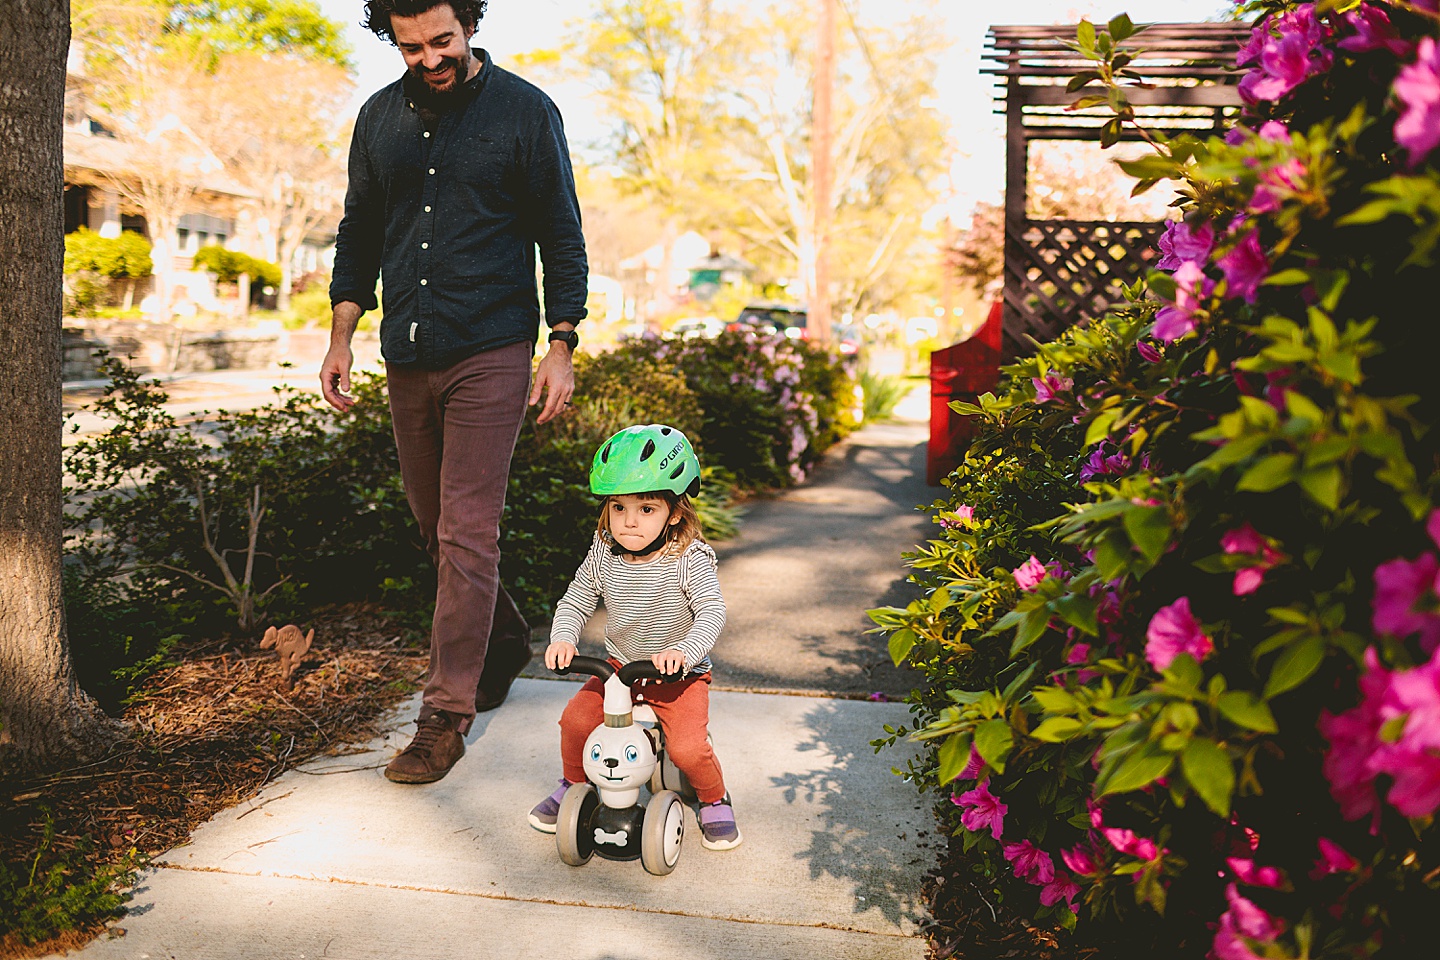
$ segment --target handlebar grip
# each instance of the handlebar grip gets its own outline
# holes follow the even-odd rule
[[[573,657],[570,664],[566,667],[556,667],[555,672],[560,675],[567,675],[571,673],[581,673],[597,677],[603,681],[607,680],[616,672],[614,667],[606,660],[593,657],[577,655]]]
[[[623,665],[618,671],[621,681],[630,687],[637,680],[656,680],[662,682],[671,682],[683,679],[686,671],[682,670],[672,674],[664,674],[648,660],[637,660]]]

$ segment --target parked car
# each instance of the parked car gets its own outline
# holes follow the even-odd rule
[[[715,317],[693,317],[680,319],[664,334],[667,339],[677,339],[714,338],[725,329],[725,324]]]
[[[807,314],[805,309],[790,305],[774,303],[753,303],[744,307],[733,321],[725,326],[727,330],[737,330],[750,328],[769,333],[777,333],[790,338],[802,338],[806,336],[807,322]]]

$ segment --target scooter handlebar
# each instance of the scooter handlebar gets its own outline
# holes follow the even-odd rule
[[[684,670],[673,674],[665,674],[658,670],[649,660],[638,660],[623,665],[618,672],[621,680],[628,687],[638,680],[676,681],[683,678]],[[599,658],[578,655],[573,658],[568,666],[554,668],[557,674],[581,673],[596,677],[604,681],[618,671],[606,660]]]

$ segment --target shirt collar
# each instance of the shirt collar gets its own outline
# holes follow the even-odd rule
[[[458,94],[437,96],[430,93],[422,81],[417,78],[407,69],[401,76],[402,89],[407,97],[417,106],[440,112],[447,112],[468,105],[479,93],[492,72],[492,59],[483,48],[471,48],[471,54],[479,61],[480,67],[462,86]]]

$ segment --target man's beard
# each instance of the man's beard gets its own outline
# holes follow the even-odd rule
[[[449,96],[460,90],[467,78],[469,58],[443,57],[437,71],[427,71],[419,65],[410,71],[423,85],[427,93],[439,97]],[[430,76],[445,73],[447,67],[451,68],[450,81],[444,88],[437,88],[431,83]]]

